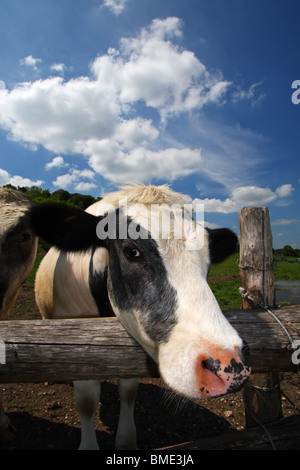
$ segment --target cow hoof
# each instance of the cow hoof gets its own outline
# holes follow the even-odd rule
[[[0,442],[3,443],[9,442],[14,440],[16,437],[16,431],[14,427],[10,425],[10,426],[4,429],[0,430]]]

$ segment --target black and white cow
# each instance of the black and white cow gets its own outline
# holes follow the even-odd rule
[[[12,189],[4,187],[0,189],[0,320],[8,320],[11,309],[21,289],[22,285],[27,278],[31,271],[35,260],[37,248],[37,238],[29,224],[28,211],[32,204],[31,200],[23,193]],[[0,441],[7,441],[15,436],[7,416],[4,413],[2,406],[0,402]]]
[[[31,222],[36,233],[58,247],[50,250],[43,260],[37,273],[35,286],[37,303],[44,318],[78,318],[116,315],[128,331],[159,365],[161,375],[168,386],[176,392],[192,398],[212,397],[235,391],[240,388],[250,374],[249,358],[241,338],[225,318],[207,282],[207,275],[211,261],[218,262],[234,251],[237,239],[233,233],[226,229],[208,231],[191,219],[183,221],[184,198],[166,186],[152,186],[135,185],[125,187],[94,204],[85,212],[62,205],[42,205],[32,209]],[[81,440],[80,449],[98,448],[94,427],[94,420],[100,396],[100,381],[75,382],[75,397],[81,421]],[[133,415],[133,407],[137,384],[136,379],[119,381],[119,390],[121,405],[116,444],[118,449],[136,448],[136,436]],[[169,220],[172,226],[168,236],[162,236],[162,219]],[[184,226],[181,237],[175,236],[175,229],[182,221]],[[165,217],[169,207],[177,207],[169,218]]]

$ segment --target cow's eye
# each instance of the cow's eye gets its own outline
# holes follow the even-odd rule
[[[134,246],[126,246],[123,251],[126,258],[131,261],[136,261],[140,259],[141,258],[141,254],[139,250]]]

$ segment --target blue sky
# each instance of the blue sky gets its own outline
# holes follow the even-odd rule
[[[238,232],[238,210],[246,206],[269,206],[271,218],[274,246],[278,248],[287,244],[300,248],[300,167],[299,150],[300,100],[300,37],[299,33],[300,5],[298,0],[15,0],[1,0],[0,31],[0,186],[9,183],[22,186],[37,185],[52,192],[61,187],[69,191],[100,196],[122,184],[138,181],[157,184],[168,183],[172,188],[189,196],[188,201],[205,205],[205,220],[211,226],[228,226]]]

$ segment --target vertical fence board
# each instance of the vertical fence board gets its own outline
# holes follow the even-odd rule
[[[241,285],[252,298],[261,305],[271,307],[275,305],[275,295],[273,261],[273,246],[269,212],[267,207],[251,207],[242,209],[239,213],[240,229],[240,265]],[[266,373],[251,375],[248,382],[245,386],[244,391],[246,422],[246,427],[251,427],[257,425],[256,418],[262,423],[274,421],[282,417],[282,412],[279,373],[270,371]],[[246,310],[256,307],[249,299],[242,298],[242,308]]]
[[[241,284],[251,296],[262,305],[272,307],[275,303],[274,273],[273,270],[273,245],[268,207],[249,207],[241,210],[239,214],[240,226],[240,266]],[[242,308],[245,309],[253,308],[250,302],[243,298]],[[248,268],[245,266],[253,266]]]

